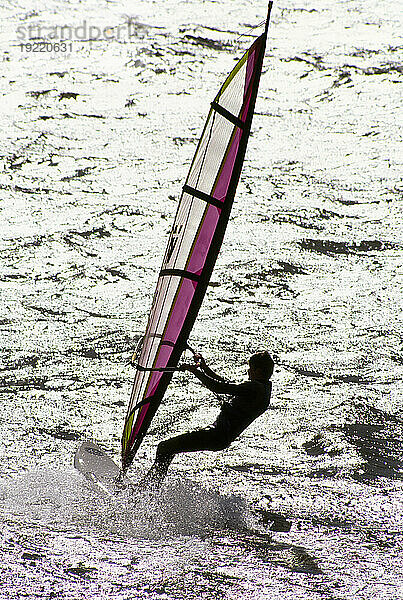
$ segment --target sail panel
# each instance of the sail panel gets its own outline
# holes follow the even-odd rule
[[[220,169],[228,144],[233,134],[234,125],[229,121],[212,109],[207,124],[205,131],[196,154],[194,162],[188,176],[186,183],[191,186],[203,192],[215,196],[212,193],[219,169]]]
[[[129,465],[165,392],[172,375],[162,369],[175,367],[184,349],[203,297],[221,244],[234,196],[247,143],[263,58],[267,28],[265,33],[258,38],[237,64],[220,89],[210,110],[180,200],[159,276],[140,355],[122,439],[122,455],[124,468]],[[216,103],[225,110],[214,109]],[[213,204],[208,202],[209,197],[215,199]]]

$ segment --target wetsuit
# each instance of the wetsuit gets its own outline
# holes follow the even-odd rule
[[[157,484],[161,483],[174,456],[179,453],[210,450],[217,451],[225,449],[259,416],[267,409],[270,403],[271,387],[271,382],[253,380],[238,384],[227,383],[204,364],[201,370],[193,371],[195,375],[208,389],[217,394],[224,394],[232,396],[228,401],[223,402],[221,410],[216,420],[212,426],[174,437],[160,443],[157,448],[156,461],[146,477],[145,482],[152,481]]]

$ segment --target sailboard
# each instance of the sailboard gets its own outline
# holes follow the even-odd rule
[[[109,496],[115,496],[125,490],[133,490],[134,486],[132,482],[127,476],[123,476],[120,468],[99,445],[91,441],[84,441],[76,453],[74,459],[74,465],[77,470],[81,472],[84,476],[101,494]]]
[[[273,2],[269,2],[268,13],[263,33],[254,41],[227,77],[211,104],[207,119],[179,200],[176,214],[159,274],[147,325],[140,350],[136,356],[136,372],[122,435],[122,474],[126,473],[162,400],[181,357],[188,345],[188,339],[204,297],[224,237],[241,172],[250,133],[265,51],[269,20]]]

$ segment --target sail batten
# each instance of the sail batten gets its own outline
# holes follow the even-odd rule
[[[212,108],[222,116],[241,129],[244,129],[245,125],[245,123],[238,117],[230,112],[215,101],[214,100],[211,104]]]
[[[222,208],[222,201],[220,201],[212,196],[198,190],[189,186],[189,185],[185,184],[183,187],[183,191],[188,194],[206,202],[207,203],[212,204],[218,208]]]
[[[160,272],[140,355],[122,438],[122,459],[124,470],[129,466],[163,397],[186,344],[204,296],[225,232],[239,179],[248,140],[265,49],[268,20],[264,33],[256,40],[230,73],[213,101],[182,192]]]

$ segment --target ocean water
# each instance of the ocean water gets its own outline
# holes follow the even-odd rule
[[[399,3],[393,0],[275,2],[253,129],[230,224],[191,342],[216,370],[235,382],[244,380],[250,353],[266,347],[277,359],[273,383],[273,407],[225,451],[177,457],[158,499],[102,498],[73,470],[73,455],[83,439],[93,438],[118,461],[122,428],[134,372],[128,361],[145,325],[162,256],[179,195],[211,100],[231,68],[261,29],[251,29],[265,19],[267,4],[238,0],[97,2],[16,0],[4,2],[1,11],[0,195],[1,259],[1,468],[0,491],[1,534],[0,599],[40,598],[141,600],[397,600],[403,597],[402,552],[402,289],[401,116],[399,121],[402,43]],[[176,375],[129,474],[135,482],[149,468],[159,440],[211,423],[218,411],[218,401],[186,373]],[[293,524],[289,532],[271,531],[261,519],[259,509],[277,512]],[[57,46],[64,26],[66,47]]]

